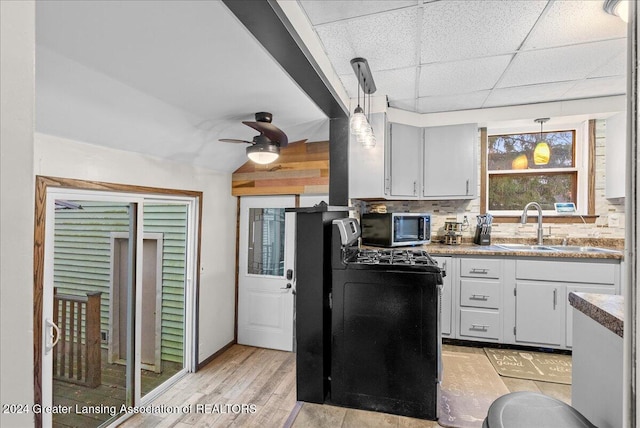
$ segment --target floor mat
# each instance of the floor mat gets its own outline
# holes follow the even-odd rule
[[[566,384],[571,384],[572,359],[570,355],[502,349],[484,348],[486,354],[494,368],[501,376]]]
[[[465,353],[456,353],[443,351],[443,378],[441,394],[441,408],[439,424],[446,427],[464,428],[481,427],[490,406],[497,397],[510,393],[485,356],[481,354]]]

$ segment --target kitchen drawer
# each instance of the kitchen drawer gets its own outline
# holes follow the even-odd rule
[[[492,278],[499,279],[501,274],[502,260],[500,259],[486,259],[464,258],[460,258],[460,275],[463,277],[473,277]]]
[[[538,280],[560,282],[593,283],[598,284],[615,284],[615,271],[619,268],[619,264],[598,262],[592,259],[585,261],[574,261],[568,262],[564,261],[516,260],[516,278],[521,279]]]
[[[460,308],[460,337],[471,337],[487,339],[499,340],[501,331],[500,320],[500,312],[477,309],[472,309]]]
[[[495,309],[499,309],[500,293],[500,282],[491,280],[473,279],[460,279],[460,306]]]

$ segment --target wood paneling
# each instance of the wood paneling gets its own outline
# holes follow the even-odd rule
[[[282,149],[279,157],[276,162],[266,165],[261,165],[248,161],[234,172],[232,176],[232,195],[237,196],[262,195],[305,194],[320,194],[329,192],[329,141],[309,143],[301,142],[293,143]]]

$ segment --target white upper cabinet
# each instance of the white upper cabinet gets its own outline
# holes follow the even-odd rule
[[[385,166],[386,136],[387,130],[386,113],[375,113],[370,116],[370,122],[377,141],[375,147],[371,148],[364,148],[355,138],[350,132],[349,137],[349,198],[358,199],[376,199],[385,198],[388,193],[388,185]]]
[[[620,198],[625,196],[626,155],[626,112],[621,112],[607,119],[606,120],[606,185],[605,194],[606,198]]]
[[[421,170],[422,136],[422,128],[393,123],[390,126],[390,195],[393,197],[400,197],[404,199],[417,199],[420,194],[421,186],[420,174]]]
[[[349,197],[353,199],[421,199],[443,200],[450,199],[474,199],[477,195],[478,165],[478,150],[479,142],[477,124],[467,124],[424,128],[395,123],[387,124],[386,113],[371,114],[371,122],[377,141],[376,147],[369,149],[363,148],[351,134],[349,138]]]
[[[478,163],[478,152],[479,140],[477,123],[436,127],[424,128],[423,169],[423,185],[422,198],[427,199],[474,199],[477,195]]]

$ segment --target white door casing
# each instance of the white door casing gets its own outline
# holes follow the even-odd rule
[[[261,196],[259,197],[241,197],[240,207],[238,304],[238,343],[253,346],[289,351],[293,351],[294,304],[295,278],[287,279],[287,272],[294,269],[295,229],[295,213],[285,213],[284,263],[282,275],[251,274],[248,267],[249,249],[253,243],[249,243],[250,208],[294,208],[295,200],[293,196]]]

